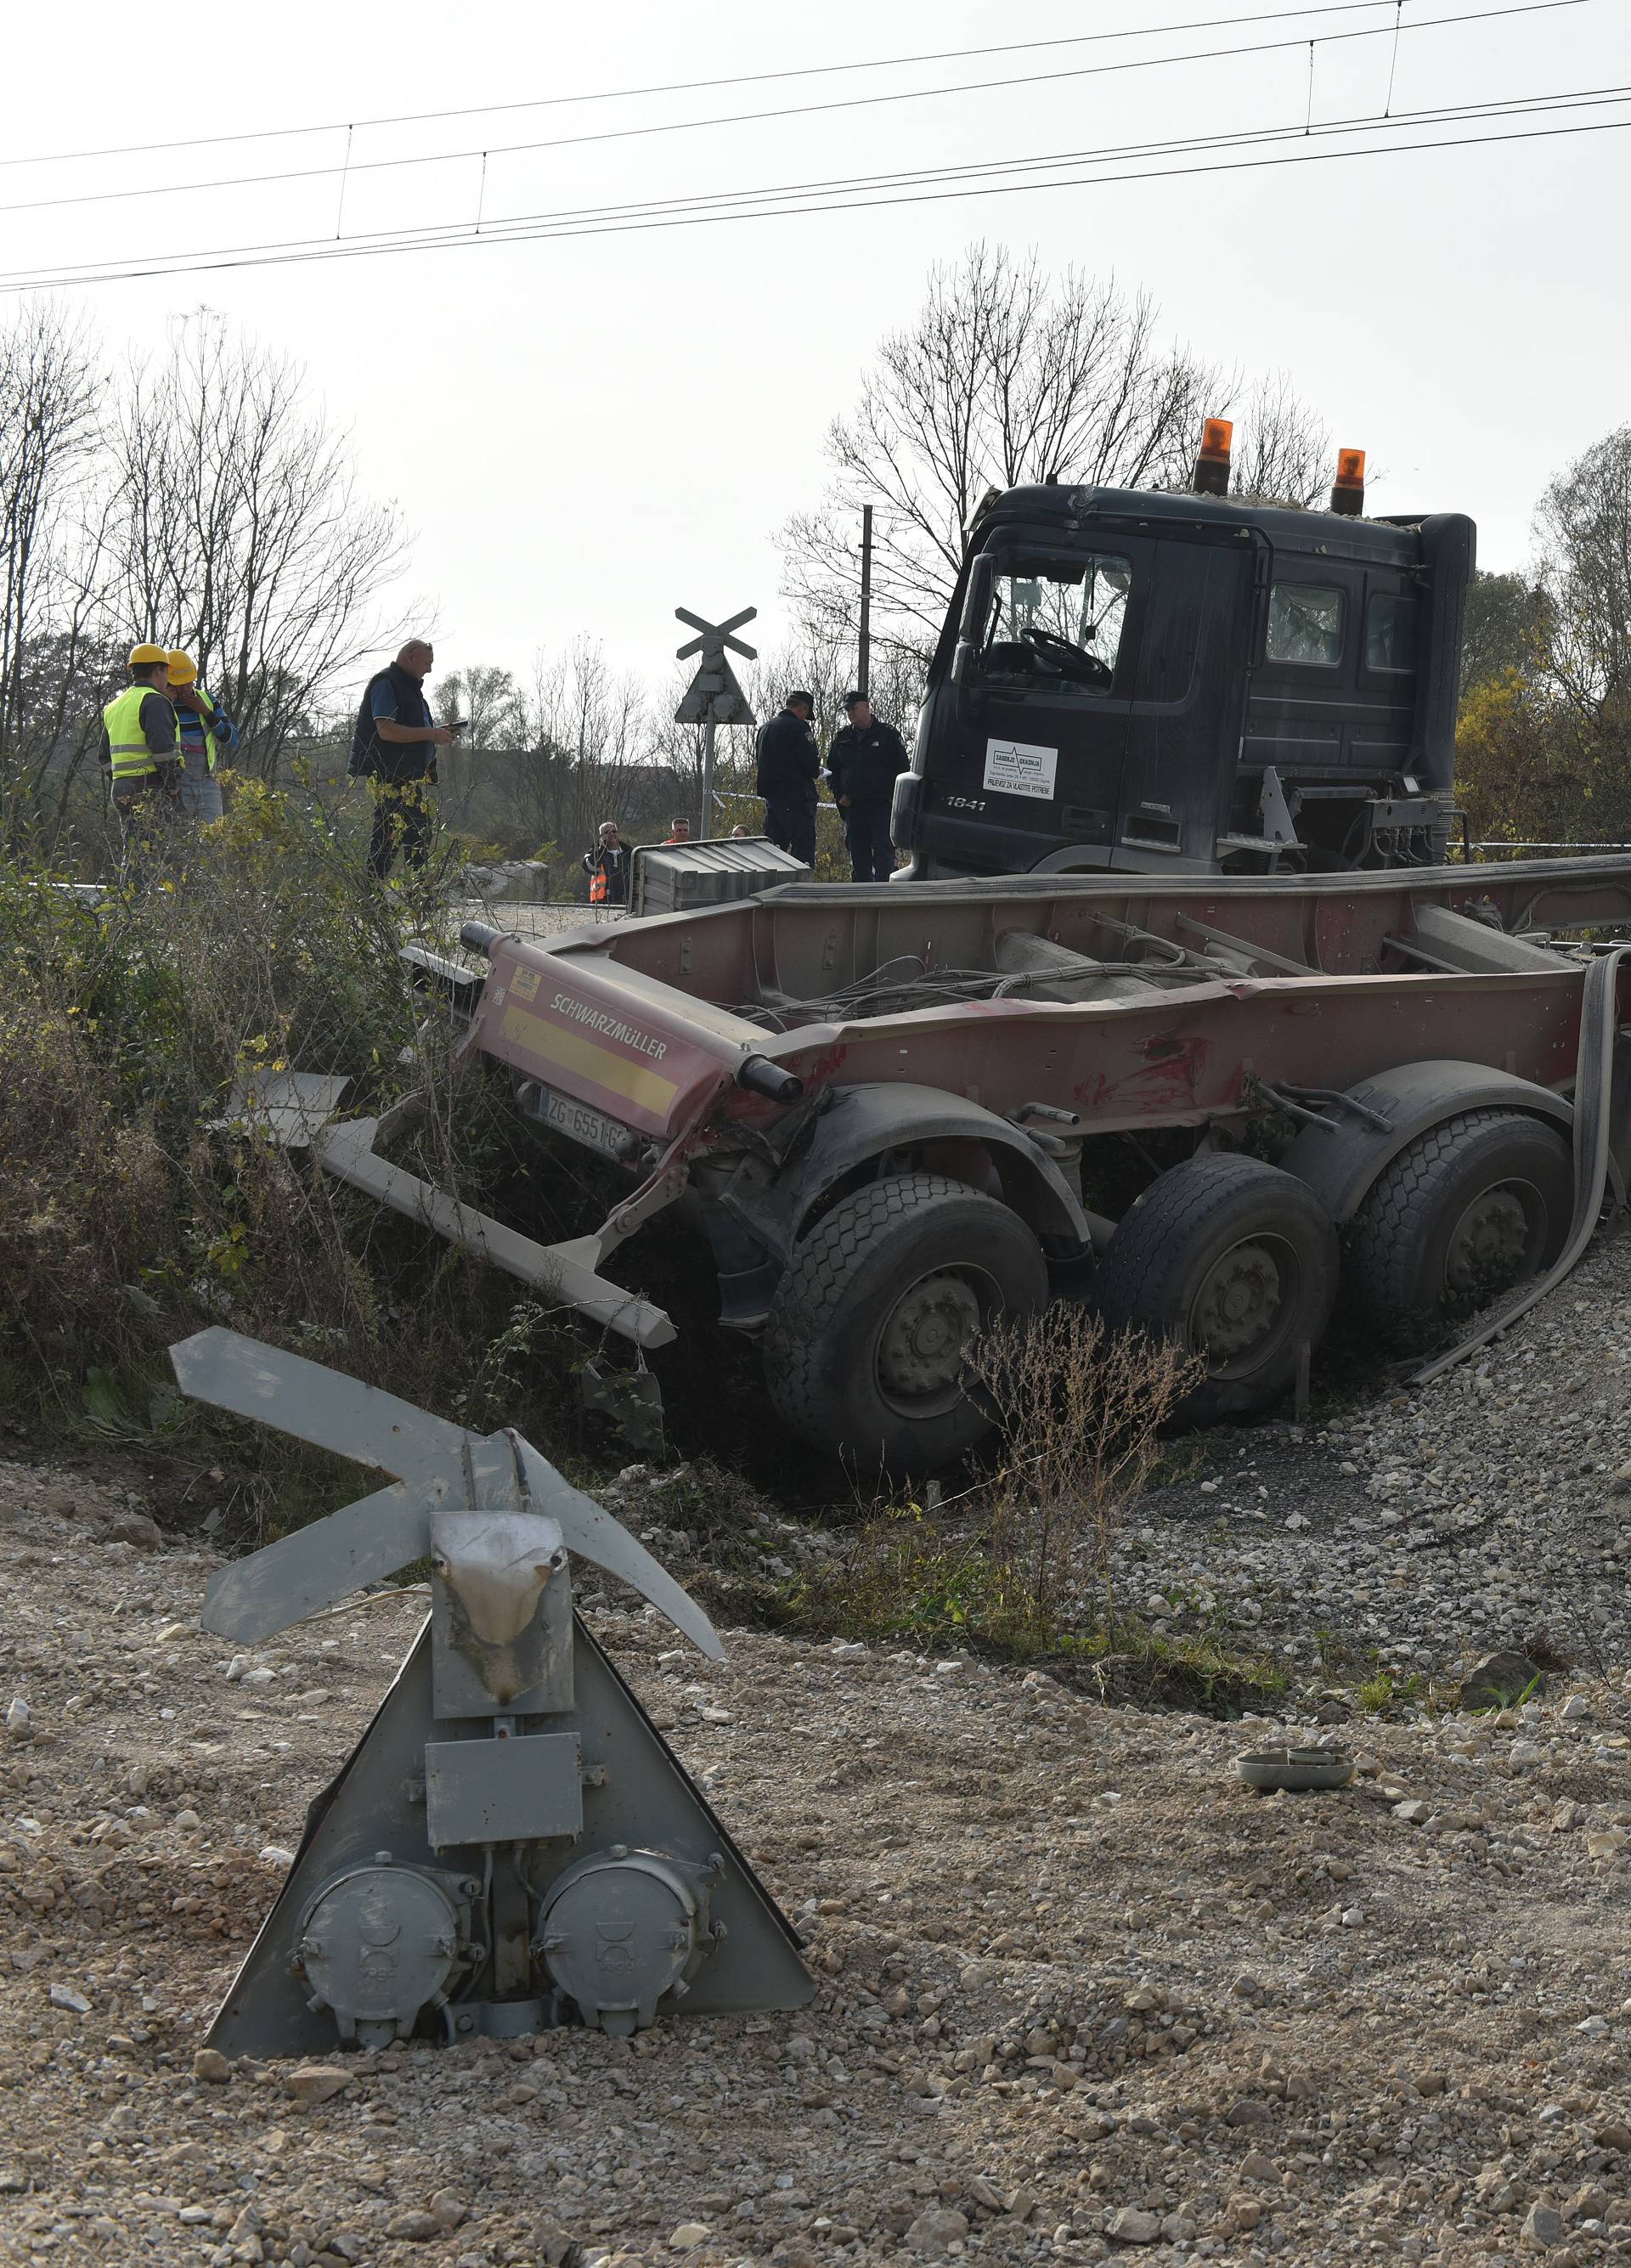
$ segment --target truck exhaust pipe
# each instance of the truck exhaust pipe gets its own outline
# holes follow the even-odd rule
[[[1192,490],[1199,495],[1225,496],[1229,493],[1233,421],[1216,417],[1205,419],[1192,479]]]
[[[1361,516],[1364,509],[1366,453],[1362,449],[1342,448],[1339,450],[1337,471],[1330,498],[1330,512],[1341,516]]]

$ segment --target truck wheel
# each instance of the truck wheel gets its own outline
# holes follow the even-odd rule
[[[1120,1220],[1097,1282],[1101,1309],[1111,1323],[1176,1336],[1208,1362],[1208,1378],[1185,1398],[1176,1414],[1183,1423],[1199,1425],[1258,1416],[1273,1406],[1295,1381],[1302,1344],[1317,1345],[1330,1317],[1337,1284],[1338,1248],[1335,1228],[1312,1190],[1294,1176],[1253,1158],[1221,1154],[1192,1159],[1162,1174]]]
[[[1034,1234],[1006,1204],[941,1175],[912,1173],[873,1182],[834,1207],[797,1247],[774,1294],[764,1344],[764,1373],[772,1406],[795,1433],[861,1469],[904,1473],[934,1469],[970,1449],[989,1429],[993,1418],[963,1392],[963,1350],[1000,1314],[1038,1311],[1047,1301],[1046,1264]]]
[[[1392,1344],[1418,1349],[1453,1321],[1535,1277],[1558,1257],[1568,1232],[1573,1206],[1573,1164],[1568,1141],[1555,1125],[1519,1112],[1482,1109],[1447,1118],[1407,1145],[1378,1176],[1354,1219],[1348,1265],[1352,1290],[1373,1324]]]

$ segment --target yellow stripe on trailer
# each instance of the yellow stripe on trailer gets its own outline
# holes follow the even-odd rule
[[[653,1115],[663,1116],[671,1108],[678,1091],[677,1084],[645,1065],[634,1063],[607,1047],[511,1003],[506,1008],[499,1027],[501,1038],[515,1046],[525,1048],[559,1067],[633,1103]]]

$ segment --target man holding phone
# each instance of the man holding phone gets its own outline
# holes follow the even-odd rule
[[[384,881],[400,848],[406,866],[421,869],[426,862],[432,828],[432,808],[426,791],[438,781],[436,752],[451,743],[462,725],[436,725],[422,689],[435,657],[430,642],[415,638],[402,646],[395,661],[371,679],[364,694],[354,728],[349,772],[366,780],[376,806],[367,864],[372,874]]]

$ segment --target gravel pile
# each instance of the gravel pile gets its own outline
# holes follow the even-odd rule
[[[1167,1636],[1212,1631],[1230,1645],[1261,1646],[1301,1683],[1317,1682],[1321,1668],[1454,1678],[1494,1648],[1602,1672],[1631,1660],[1631,1239],[1598,1249],[1563,1288],[1499,1344],[1423,1388],[1403,1388],[1305,1431],[1282,1424],[1203,1437],[1197,1475],[1148,1497],[1118,1552],[1120,1593]]]

